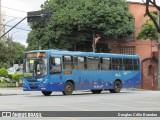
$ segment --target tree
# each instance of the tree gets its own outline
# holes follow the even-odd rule
[[[143,1],[145,0],[141,0],[145,3],[146,7],[146,13],[150,18],[153,22],[155,26],[157,29],[158,33],[160,33],[160,29],[159,25],[160,23],[160,19],[157,23],[157,20],[154,18],[149,10],[150,5],[152,5],[156,8],[158,12],[158,16],[160,16],[159,14],[160,8],[160,6],[157,5],[156,0],[146,0],[146,2]],[[158,89],[160,89],[160,59],[159,61],[160,57],[160,41],[158,44],[158,75],[157,73],[158,81]]]
[[[22,63],[23,61],[23,59],[25,54],[25,50],[26,52],[25,46],[24,46],[19,43],[11,41],[13,40],[9,38],[6,40],[0,40],[0,59],[1,57],[0,62],[0,68],[4,67],[5,68],[9,68],[10,64],[13,63],[13,62],[19,64],[17,63]]]
[[[156,11],[160,11],[160,6],[157,5],[156,0],[146,0],[146,2],[143,0],[141,0],[145,3],[146,7],[146,13],[150,18],[153,22],[155,26],[157,29],[158,33],[160,33],[160,28],[158,24],[157,19],[155,19],[153,15],[151,13],[149,9],[149,6],[152,5],[158,10]]]
[[[51,12],[51,16],[49,21],[29,23],[32,29],[33,30],[29,33],[27,41],[29,45],[28,46],[29,51],[33,49],[38,49],[39,45],[44,49],[53,48],[72,50],[92,51],[92,44],[93,34],[97,34],[102,37],[106,37],[112,39],[118,39],[121,37],[126,36],[133,33],[135,29],[133,16],[128,12],[128,5],[125,0],[60,0],[49,0],[51,1],[46,1],[42,7],[43,10],[49,9]]]
[[[157,29],[152,21],[149,19],[149,21],[148,19],[144,25],[143,25],[141,30],[138,34],[138,39],[146,39],[144,40],[148,39],[153,40],[157,40],[158,38],[158,33]],[[157,15],[153,12],[149,13],[154,17],[155,20],[158,20]],[[143,15],[146,16],[146,15],[147,14]]]
[[[15,55],[16,55],[14,60],[16,64],[17,63],[18,64],[23,63],[23,59],[25,55],[26,50],[25,46],[17,42],[13,42],[13,44],[15,51]]]

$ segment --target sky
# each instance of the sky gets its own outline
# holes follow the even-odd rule
[[[27,12],[32,11],[36,11],[41,9],[40,6],[47,0],[1,0],[1,11],[3,11],[2,15],[3,15],[5,19],[6,20],[2,23],[6,25],[5,31],[6,31],[12,27],[6,27],[9,26],[13,26],[25,17],[27,16]],[[13,41],[19,42],[24,45],[27,46],[26,40],[29,32],[31,30],[29,26],[28,27],[27,19],[26,18],[25,20],[16,27],[21,29],[14,29],[9,32],[9,36],[12,37]],[[24,30],[21,30],[22,29]]]
[[[2,15],[4,15],[5,20],[3,24],[5,24],[7,26],[13,26],[26,16],[27,16],[27,12],[32,11],[36,11],[41,9],[40,6],[47,0],[1,0],[1,10],[3,11]],[[27,46],[26,39],[28,34],[31,29],[28,27],[27,19],[25,20],[16,27],[21,29],[16,29],[16,28],[9,32],[8,36],[12,37],[13,41],[19,42],[20,43],[26,46]],[[142,0],[127,0],[129,1],[138,2],[142,2]],[[12,27],[6,27],[5,29],[7,32],[7,30]],[[156,0],[158,4],[159,3],[160,5],[160,0]]]

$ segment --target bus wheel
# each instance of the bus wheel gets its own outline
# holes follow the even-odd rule
[[[102,92],[102,90],[92,90],[90,91],[94,94],[98,94]]]
[[[114,89],[109,89],[110,93],[119,93],[121,91],[122,85],[120,81],[115,81],[114,85]]]
[[[73,88],[74,88],[72,83],[70,82],[66,82],[65,86],[64,87],[64,91],[61,92],[65,95],[71,95],[73,92]]]
[[[42,94],[45,96],[50,96],[52,92],[53,91],[42,91]]]

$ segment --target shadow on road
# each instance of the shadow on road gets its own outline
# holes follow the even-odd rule
[[[71,95],[64,95],[60,92],[54,92],[49,96],[44,96],[43,93],[42,95],[40,91],[39,94],[35,95],[32,95],[32,92],[31,95],[26,96],[29,97],[49,97],[53,96],[56,97],[54,96],[59,97],[66,97],[71,96],[69,97],[73,96],[71,97],[80,96],[87,96],[85,95],[90,96],[96,95],[99,96],[106,94],[107,96],[107,94],[110,95],[117,95],[128,94],[132,94],[135,92],[127,91],[123,91],[119,93],[111,93],[107,91],[103,91],[102,93],[98,94],[94,94],[90,92],[84,91],[82,91],[77,93],[75,92]]]

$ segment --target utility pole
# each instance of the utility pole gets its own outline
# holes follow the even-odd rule
[[[93,49],[93,52],[96,52],[96,47],[97,43],[101,37],[100,36],[100,35],[94,33],[96,32],[93,32],[93,41],[92,45]]]
[[[160,33],[158,31],[158,80],[157,89],[160,90]],[[160,28],[160,11],[158,11],[158,24]]]
[[[92,45],[93,49],[93,52],[96,52],[96,48],[95,39],[95,32],[93,32],[93,41]]]
[[[21,20],[11,28],[6,32],[2,35],[1,34],[0,39],[2,38],[9,32],[18,25],[24,20],[28,17],[25,17]]]

